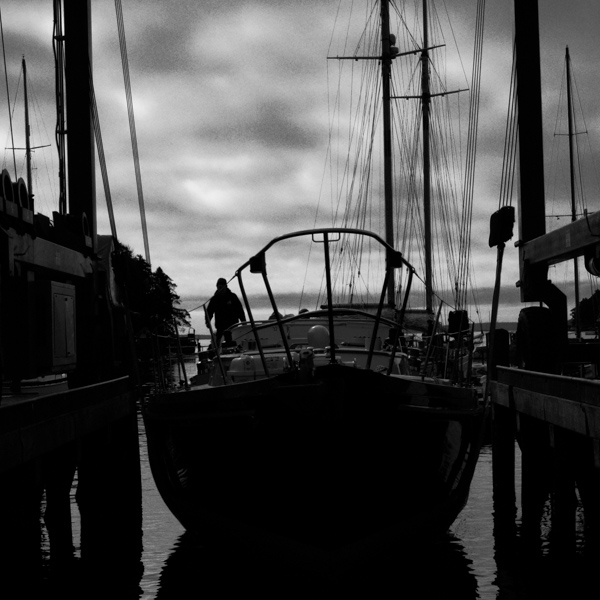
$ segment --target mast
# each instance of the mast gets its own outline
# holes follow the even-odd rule
[[[28,101],[27,78],[26,64],[25,57],[23,57],[22,62],[24,89],[24,102],[25,130],[26,152],[27,189],[30,201],[29,204],[29,208],[33,209],[31,198],[33,197],[32,184],[31,157],[30,132],[29,111]]]
[[[64,4],[65,60],[64,70],[68,129],[67,138],[67,153],[68,213],[79,218],[86,217],[94,252],[97,248],[96,196],[95,175],[95,146],[90,104],[90,90],[92,78],[92,20],[91,0],[63,0]]]
[[[425,251],[425,295],[427,312],[433,312],[432,256],[431,211],[431,205],[430,188],[431,184],[430,167],[430,127],[429,123],[430,109],[429,61],[428,42],[428,23],[427,0],[423,0],[423,50],[421,56],[421,95],[422,117],[423,151],[423,188]]]
[[[571,202],[572,221],[576,221],[576,206],[575,191],[574,168],[574,151],[573,144],[574,136],[572,98],[571,85],[571,74],[569,49],[567,45],[565,59],[566,63],[567,95],[568,127],[569,151],[570,179]],[[573,258],[574,266],[575,302],[576,309],[576,337],[578,341],[581,337],[581,331],[579,311],[579,281],[578,257]]]
[[[382,85],[384,161],[384,195],[385,217],[385,239],[390,246],[394,248],[393,203],[392,143],[391,138],[390,84],[392,56],[389,23],[389,0],[381,0],[382,51],[381,63]],[[395,305],[395,278],[392,270],[387,289],[388,303],[391,307]]]
[[[526,1],[514,0],[517,96],[520,186],[519,193],[519,249],[524,244],[546,233],[545,218],[545,203],[541,87],[538,0]],[[521,301],[526,302],[544,301],[543,296],[548,283],[548,268],[546,264],[531,265],[520,259],[520,283]]]

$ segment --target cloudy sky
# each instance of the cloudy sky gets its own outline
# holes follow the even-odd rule
[[[162,267],[176,284],[185,308],[192,309],[212,295],[217,277],[230,277],[238,266],[271,238],[291,230],[313,227],[328,144],[328,55],[336,14],[353,4],[359,11],[366,0],[333,0],[122,0],[152,267]],[[547,227],[567,224],[568,196],[557,175],[564,172],[564,159],[558,158],[557,142],[564,143],[567,122],[557,123],[564,79],[564,47],[570,47],[578,91],[579,130],[589,132],[580,140],[582,156],[600,152],[600,46],[597,42],[600,6],[596,0],[540,0],[541,41],[548,212],[556,216]],[[483,292],[494,284],[495,251],[487,246],[489,216],[497,209],[512,55],[512,0],[487,1],[474,217],[476,282]],[[94,80],[118,235],[138,255],[144,252],[113,0],[92,0]],[[17,97],[22,55],[27,59],[34,145],[54,144],[54,79],[51,0],[1,0],[10,103]],[[466,70],[470,75],[476,0],[436,0],[437,11],[451,16]],[[57,160],[54,148],[40,148],[35,151],[36,210],[48,214],[57,209]],[[514,285],[518,277],[516,248],[508,244],[503,275],[503,319],[517,319],[518,299]],[[0,131],[5,147],[11,147],[6,90],[0,92]],[[597,211],[598,183],[586,165],[586,208]],[[98,232],[110,233],[101,179],[98,173]],[[559,267],[550,276],[559,285],[573,275]],[[15,111],[15,147],[24,145],[17,123],[20,116]],[[12,168],[12,153],[4,151],[3,167]],[[199,311],[192,314],[198,332],[203,332]],[[591,293],[587,280],[581,289],[584,297]]]

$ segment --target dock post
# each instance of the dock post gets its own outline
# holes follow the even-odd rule
[[[493,403],[492,408],[492,462],[494,527],[500,533],[515,529],[516,509],[515,476],[515,412],[507,408]]]
[[[516,427],[516,412],[511,408],[492,403],[492,462],[494,526],[499,535],[514,534],[516,526],[515,459]],[[510,341],[508,331],[504,329],[494,330],[492,349],[489,359],[489,376],[496,381],[497,377],[497,366],[508,366]]]
[[[0,540],[0,567],[2,574],[2,589],[18,592],[20,597],[26,597],[35,590],[35,586],[40,579],[42,564],[41,539],[41,503],[43,492],[40,464],[34,460],[0,474]]]
[[[74,553],[72,529],[71,498],[70,494],[76,468],[76,450],[74,442],[61,446],[44,457],[44,486],[46,490],[46,507],[44,515],[44,520],[47,528],[50,545],[50,558],[53,565],[66,565],[73,559]]]
[[[102,573],[104,578],[110,572],[110,581],[105,581],[107,585],[118,583],[121,589],[137,586],[143,570],[141,561],[142,537],[141,481],[137,416],[134,410],[133,413],[89,435],[83,440],[76,497],[81,517],[81,556],[83,568],[92,575]]]
[[[576,482],[580,495],[584,513],[585,539],[585,548],[586,554],[598,557],[600,553],[600,441],[596,439],[585,439],[580,442],[576,465]]]
[[[560,548],[561,552],[572,552],[575,548],[575,528],[577,501],[575,490],[575,475],[573,469],[573,462],[575,458],[574,448],[577,444],[577,435],[561,428],[549,425],[550,436],[553,458],[553,470],[551,500],[551,535],[553,548]]]
[[[551,487],[551,458],[549,432],[547,424],[527,415],[521,414],[519,418],[520,425],[518,439],[522,454],[522,534],[525,539],[539,543],[541,534],[541,522],[545,503],[548,499]]]

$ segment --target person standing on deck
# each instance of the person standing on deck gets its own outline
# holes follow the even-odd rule
[[[215,316],[216,338],[216,344],[218,345],[226,329],[235,324],[241,321],[245,321],[245,314],[241,303],[237,295],[228,288],[225,278],[219,278],[216,285],[217,290],[209,302],[206,313],[206,323],[208,327],[213,316]]]

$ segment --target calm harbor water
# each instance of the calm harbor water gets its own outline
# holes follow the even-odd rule
[[[404,547],[399,539],[398,552],[373,566],[327,580],[302,573],[283,570],[280,566],[258,563],[248,556],[242,557],[205,547],[201,541],[186,533],[165,505],[157,490],[149,467],[144,426],[140,414],[139,423],[142,484],[143,526],[142,572],[137,590],[113,590],[110,595],[114,598],[172,600],[191,597],[226,598],[257,593],[264,597],[327,597],[344,595],[420,599],[433,598],[527,600],[567,594],[572,598],[598,598],[597,592],[589,593],[587,584],[593,582],[597,591],[595,577],[597,560],[586,557],[582,540],[582,511],[578,510],[578,537],[575,552],[568,552],[549,544],[549,506],[542,525],[543,536],[541,545],[528,547],[503,527],[495,532],[493,512],[491,446],[483,447],[473,480],[468,503],[444,539],[424,542],[419,546]],[[80,555],[79,540],[80,534],[75,480],[72,491],[73,530],[76,560]],[[517,532],[520,524],[520,451],[516,446]],[[69,591],[64,597],[93,597]]]
[[[362,572],[356,571],[332,580],[284,570],[272,565],[256,563],[251,557],[236,557],[223,551],[216,552],[186,533],[164,504],[156,488],[149,468],[143,421],[139,417],[143,496],[143,570],[138,589],[121,595],[115,589],[112,597],[171,600],[191,597],[224,598],[259,594],[263,597],[327,597],[344,595],[377,597],[482,599],[525,600],[544,598],[561,590],[573,598],[597,598],[597,593],[587,596],[586,585],[594,576],[595,567],[586,563],[581,551],[568,556],[564,553],[552,554],[547,543],[533,549],[512,542],[501,544],[495,535],[492,498],[492,464],[491,447],[484,446],[475,474],[468,503],[445,538],[406,549],[399,540],[398,553]],[[78,556],[79,527],[73,486],[74,540]],[[520,453],[516,448],[517,482],[520,481]]]

